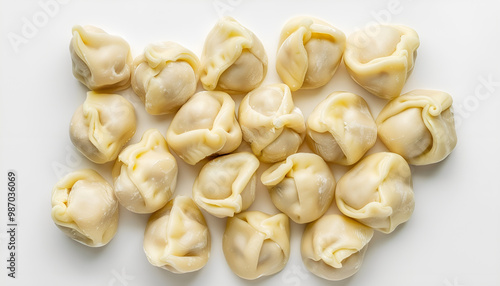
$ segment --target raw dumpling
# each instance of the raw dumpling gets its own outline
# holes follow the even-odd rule
[[[85,245],[92,247],[98,247],[106,245],[114,236],[117,230],[119,217],[119,204],[109,183],[100,175],[96,171],[89,169],[84,169],[67,174],[55,186],[52,192],[52,209],[51,214],[54,222],[67,236]]]
[[[196,91],[198,79],[199,60],[194,53],[178,44],[173,42],[162,42],[148,45],[143,54],[139,56],[134,60],[131,84],[134,91],[141,99],[145,105],[146,111],[151,114],[156,115],[172,113],[179,109]]]
[[[247,152],[242,152],[221,156],[208,162],[201,170],[193,185],[193,198],[197,205],[216,217],[232,217],[236,213],[246,210],[253,202],[255,198],[256,180],[256,172],[260,164],[258,159],[252,154]]]
[[[253,153],[259,157],[263,162],[276,162],[284,160],[290,155],[296,153],[305,136],[305,124],[303,115],[299,108],[295,107],[290,90],[286,84],[276,84],[257,88],[245,96],[240,104],[238,118],[243,135],[243,139],[250,143]]]
[[[83,26],[75,25],[72,30],[73,36],[70,43],[70,53],[72,61],[72,68],[74,76],[82,83],[92,90],[109,92],[128,88],[130,84],[132,57],[129,44],[123,39],[117,36],[108,34],[101,29],[90,25]]]
[[[417,165],[425,165],[435,163],[444,159],[450,154],[457,144],[457,138],[452,107],[453,100],[451,96],[444,92],[432,90],[414,90],[398,97],[387,104],[379,114],[377,118],[378,133],[381,140],[387,147],[391,151],[402,155],[410,164]]]
[[[245,93],[250,91],[259,86],[264,79],[267,72],[268,59],[262,43],[251,31],[244,27],[234,19],[230,17],[223,17],[215,26],[207,36],[201,58],[201,74],[200,78],[204,88],[207,90],[220,90],[232,93]]]
[[[346,38],[343,32],[324,21],[316,18],[306,16],[294,17],[286,23],[281,32],[276,62],[276,69],[283,82],[289,86],[292,91],[302,88],[308,89],[321,87],[330,81],[340,64],[345,47]]]
[[[288,157],[284,162],[274,164],[262,174],[261,179],[263,184],[268,187],[272,201],[277,208],[288,216],[296,223],[307,223],[316,220],[324,214],[333,201],[336,181],[329,167],[322,158],[317,155],[309,153],[298,153]]]
[[[143,247],[148,260],[153,265],[168,270],[174,273],[184,273],[196,271],[205,266],[209,259],[211,247],[211,240],[210,233],[203,215],[191,198],[184,196],[177,196],[171,200],[161,209],[151,215],[148,221],[144,234]]]
[[[84,103],[75,112],[72,118],[70,126],[70,136],[71,140],[78,150],[90,160],[100,164],[115,160],[123,147],[130,139],[134,135],[136,128],[136,118],[134,108],[126,99],[119,95],[115,94],[102,94],[91,91],[87,93],[87,97]]]
[[[122,205],[132,212],[141,213],[152,213],[163,207],[171,197],[176,187],[178,169],[177,164],[175,159],[169,151],[165,140],[159,131],[155,129],[149,129],[144,134],[140,142],[126,147],[119,155],[113,169],[114,186],[115,194]]]
[[[312,150],[326,161],[344,165],[350,165],[355,163],[375,144],[377,137],[377,128],[366,101],[361,97],[355,94],[347,92],[333,92],[327,98],[320,102],[310,115],[307,121],[307,140]]]
[[[249,280],[256,279],[260,277],[274,274],[282,270],[288,261],[290,250],[290,235],[289,222],[287,216],[283,214],[270,215],[257,211],[248,211],[237,214],[233,217],[227,219],[226,228],[223,237],[222,247],[227,262],[232,271],[240,277]]]
[[[381,152],[367,156],[358,163],[341,178],[338,182],[335,193],[336,202],[338,207],[343,214],[384,233],[390,233],[400,224],[405,222],[410,219],[414,209],[414,197],[411,173],[408,163],[398,154],[387,152]]]
[[[349,218],[342,215],[331,214],[324,216],[307,226],[303,234],[301,244],[301,253],[303,262],[307,269],[316,275],[324,279],[335,281],[341,280],[350,277],[359,271],[366,251],[369,243],[374,233],[372,229]]]
[[[233,100],[227,93],[219,91],[202,91],[197,93],[186,102],[175,115],[167,131],[166,139],[169,145],[177,154],[182,159],[189,164],[194,165],[205,158],[213,155],[230,153],[240,146],[242,139],[242,135],[240,127],[236,119],[235,110],[235,104]]]
[[[392,99],[400,95],[402,89],[414,66],[414,62],[416,57],[416,51],[420,43],[418,34],[411,28],[400,25],[374,25],[358,31],[352,34],[348,37],[344,56],[344,60],[347,70],[353,79],[357,83],[368,91],[377,96],[386,99]]]

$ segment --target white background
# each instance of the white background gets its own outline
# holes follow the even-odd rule
[[[494,1],[459,1],[271,1],[212,0],[204,1],[63,1],[2,1],[0,5],[0,135],[1,141],[0,178],[0,285],[206,285],[214,285],[222,279],[229,285],[424,285],[447,286],[500,285],[500,116],[500,34],[499,5]],[[292,16],[305,14],[322,18],[349,34],[371,22],[398,23],[410,26],[419,33],[421,42],[414,70],[403,91],[421,88],[444,90],[453,96],[458,137],[458,146],[445,161],[431,166],[412,167],[416,205],[412,219],[390,235],[374,234],[361,269],[355,276],[341,282],[332,283],[314,276],[305,269],[300,258],[300,238],[304,226],[292,223],[291,256],[285,269],[273,276],[251,281],[242,280],[231,272],[223,256],[220,242],[226,221],[204,213],[212,234],[212,252],[208,264],[196,273],[178,275],[149,265],[142,249],[143,230],[148,216],[134,214],[122,208],[118,233],[108,245],[99,249],[88,248],[69,239],[55,227],[50,216],[50,198],[53,185],[67,172],[86,167],[95,168],[109,180],[111,164],[98,166],[88,161],[76,151],[68,137],[69,122],[74,111],[85,99],[87,89],[73,77],[68,47],[73,24],[91,24],[99,26],[110,33],[122,36],[130,43],[134,57],[138,55],[149,42],[174,40],[200,55],[205,37],[220,16],[231,15],[255,33],[263,42],[269,57],[268,75],[264,84],[279,82],[274,63],[279,33],[283,24]],[[375,117],[386,102],[370,95],[352,81],[342,63],[332,81],[321,89],[294,93],[295,103],[307,116],[317,103],[334,90],[347,90],[364,96]],[[16,279],[7,278],[7,245],[6,224],[7,172],[11,168],[18,173],[18,259]],[[135,105],[138,118],[138,129],[131,142],[136,143],[146,129],[156,126],[164,135],[172,116],[149,116],[131,90],[120,92]],[[193,181],[202,164],[191,167],[178,159],[180,170],[177,194],[190,195]],[[251,209],[275,213],[266,190],[261,185]],[[346,169],[331,164],[337,180]],[[384,150],[379,142],[371,152]],[[11,39],[23,37],[24,41],[15,43]],[[32,23],[36,29],[26,29]],[[56,4],[47,9],[48,2]]]

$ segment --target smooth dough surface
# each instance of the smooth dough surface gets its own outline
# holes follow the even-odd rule
[[[52,205],[51,215],[54,222],[64,234],[78,242],[91,247],[100,247],[105,245],[113,238],[117,231],[119,216],[119,204],[115,196],[111,186],[100,174],[93,170],[89,169],[84,169],[67,174],[53,187],[51,203]]]
[[[133,212],[140,213],[151,213],[163,207],[168,201],[174,193],[177,181],[178,167],[175,159],[168,149],[166,141],[157,129],[149,129],[144,133],[140,142],[128,146],[120,153],[113,168],[114,188],[115,193],[121,205]]]
[[[160,42],[148,45],[145,49],[143,53],[134,60],[131,84],[134,91],[142,100],[148,113],[155,115],[168,114],[177,111],[196,91],[198,79],[199,61],[197,57],[193,52],[174,42]]]
[[[260,277],[274,274],[282,270],[288,261],[290,253],[290,233],[288,217],[283,214],[270,215],[257,211],[248,211],[237,214],[233,217],[227,219],[226,228],[223,237],[222,245],[224,254],[227,262],[232,271],[240,277],[249,280],[256,279]]]
[[[409,220],[413,212],[415,203],[414,198],[413,187],[410,167],[403,157],[397,154],[389,152],[378,152],[370,155],[361,160],[338,181],[335,193],[336,202],[339,209],[343,214],[379,231],[385,233],[390,233],[399,225]]]
[[[366,102],[363,98],[353,93],[339,91],[332,93],[317,105],[307,120],[307,141],[312,150],[326,161],[344,165],[351,165],[355,163],[375,144],[377,137],[377,127]]]
[[[161,209],[151,215],[146,226],[144,236],[143,247],[148,261],[153,265],[170,271],[174,273],[186,273],[199,270],[207,264],[210,255],[211,247],[211,238],[209,230],[204,217],[202,213],[190,197],[184,196],[177,196],[171,200]]]
[[[263,184],[268,187],[273,204],[281,211],[287,215],[296,223],[307,223],[316,220],[324,214],[333,200],[336,181],[329,167],[319,155],[308,153],[298,153],[290,156],[284,161],[273,165],[262,174],[261,179]]]
[[[292,91],[302,88],[309,89],[321,87],[330,81],[337,69],[341,61],[345,48],[346,38],[344,33],[330,24],[322,20],[313,17],[305,16],[299,16],[291,19],[285,24],[281,32],[279,46],[276,58],[276,70],[283,82],[289,86]]]
[[[174,117],[167,131],[166,137],[168,144],[180,158],[190,165],[194,165],[208,156],[224,154],[230,153],[240,146],[242,139],[242,133],[235,114],[235,104],[233,100],[227,93],[219,91],[201,91],[192,96],[179,110]]]
[[[220,90],[231,93],[240,93],[248,92],[259,86],[264,79],[267,72],[268,59],[264,47],[261,42],[252,32],[230,17],[225,17],[220,19],[207,36],[204,46],[201,58],[201,70],[200,79],[203,85],[206,90]]]
[[[127,89],[130,85],[132,58],[129,44],[122,38],[114,35],[110,35],[100,28],[88,25],[84,26],[77,25],[72,28],[73,36],[70,43],[70,53],[72,61],[72,68],[74,76],[91,90],[106,92]]]
[[[433,90],[413,90],[389,102],[382,110],[379,114],[376,120],[380,139],[390,151],[397,153],[404,157],[410,164],[417,165],[424,165],[436,163],[443,160],[450,154],[457,144],[457,138],[452,107],[453,100],[450,94],[441,91]]]
[[[115,160],[123,147],[130,139],[134,134],[136,130],[136,120],[135,111],[133,105],[120,95],[116,94],[103,94],[91,91],[87,95],[85,102],[75,111],[70,124],[70,139],[77,149],[86,157],[93,162],[100,164]]]
[[[420,42],[418,34],[412,29],[408,27],[400,25],[373,25],[361,30],[357,31],[351,34],[347,40],[344,56],[344,60],[347,70],[353,79],[357,83],[371,93],[379,97],[386,99],[392,99],[400,95],[406,81],[413,69],[416,56],[416,51],[419,46]]]
[[[202,168],[193,185],[193,198],[197,205],[216,217],[230,217],[247,209],[253,202],[255,198],[256,182],[256,172],[260,164],[258,159],[252,154],[247,152],[241,152],[218,157],[210,161]]]
[[[374,234],[374,230],[343,215],[332,214],[324,216],[307,226],[303,234],[301,242],[301,254],[303,262],[307,269],[316,275],[324,279],[335,281],[342,280],[351,276],[358,272],[362,264],[365,253],[368,247],[368,244]]]
[[[290,155],[296,153],[302,143],[305,136],[305,124],[303,115],[299,108],[294,105],[291,92],[287,85],[283,84],[276,84],[258,88],[247,94],[240,103],[238,113],[238,118],[242,131],[244,140],[250,144],[253,153],[263,162],[277,162],[285,159]]]

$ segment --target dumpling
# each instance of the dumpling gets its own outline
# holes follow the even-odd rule
[[[134,60],[131,84],[134,91],[141,99],[145,105],[146,111],[150,114],[156,115],[172,113],[179,109],[196,91],[198,79],[199,60],[194,53],[178,44],[173,42],[162,42],[148,45],[143,53]]]
[[[132,57],[129,44],[119,36],[111,35],[99,28],[89,25],[85,26],[75,25],[72,30],[73,36],[70,43],[70,53],[72,61],[72,68],[74,76],[82,83],[92,90],[109,92],[128,88],[130,84]]]
[[[353,168],[343,175],[338,182],[335,193],[335,197],[338,208],[343,214],[379,231],[385,233],[390,233],[400,224],[409,220],[413,212],[415,203],[413,189],[411,173],[408,163],[398,154],[387,152],[380,152],[369,155],[356,164]]]
[[[420,43],[418,34],[412,29],[408,27],[400,25],[374,25],[362,30],[355,32],[348,37],[344,57],[344,61],[348,72],[355,82],[371,93],[379,97],[386,99],[392,99],[400,95],[402,89],[414,66],[414,62],[416,57],[416,51]]]
[[[75,112],[72,118],[70,126],[70,139],[78,150],[86,157],[93,162],[101,164],[115,160],[123,147],[130,139],[134,135],[136,128],[136,119],[134,107],[124,98],[117,94],[102,94],[91,91],[87,93],[87,97],[85,101]]]
[[[241,145],[242,136],[241,130],[236,118],[235,111],[235,102],[227,93],[219,91],[201,91],[192,96],[179,110],[174,117],[167,131],[166,139],[169,145],[180,158],[190,165],[194,165],[208,156],[230,153]]]
[[[289,86],[292,92],[301,88],[308,89],[321,87],[330,81],[340,64],[345,47],[346,37],[344,33],[330,24],[322,20],[313,17],[305,16],[300,16],[291,19],[286,23],[281,32],[278,51],[276,58],[276,70],[283,82]]]
[[[290,155],[295,154],[302,143],[305,136],[305,124],[303,115],[299,108],[295,107],[290,90],[286,84],[276,84],[263,87],[259,87],[246,95],[241,102],[239,107],[238,118],[245,141],[250,143],[253,153],[259,157],[263,162],[277,162],[285,159]]]
[[[119,218],[119,204],[115,196],[111,185],[99,174],[95,171],[90,169],[84,169],[67,174],[53,188],[51,201],[52,205],[51,215],[53,220],[60,230],[69,237],[85,245],[92,247],[100,247],[106,245],[114,236],[117,230]]]
[[[268,188],[273,204],[295,222],[300,224],[314,221],[323,215],[331,204],[333,200],[336,181],[329,167],[322,158],[317,155],[310,153],[298,153],[288,157],[284,162],[274,164],[262,174],[261,179],[262,183]]]
[[[174,273],[184,273],[196,271],[205,266],[209,259],[211,247],[211,240],[210,233],[203,215],[199,209],[190,197],[182,196],[177,196],[171,200],[162,208],[151,215],[147,223],[144,235],[143,247],[148,260],[153,265],[170,271]]]
[[[256,172],[260,164],[258,159],[252,154],[247,152],[241,152],[218,157],[208,162],[201,170],[193,185],[193,198],[197,205],[216,217],[232,217],[236,213],[246,210],[253,202],[255,198],[256,182]]]
[[[355,163],[375,144],[377,137],[377,128],[366,101],[361,97],[352,93],[339,91],[331,93],[328,97],[318,104],[309,117],[307,121],[307,141],[312,150],[326,161],[344,165],[350,165]]]
[[[387,147],[391,151],[399,154],[405,158],[410,164],[417,165],[424,165],[436,163],[444,159],[450,154],[457,144],[457,138],[452,107],[453,100],[451,96],[444,92],[433,90],[413,90],[393,100],[387,104],[379,114],[376,120],[378,128],[378,134],[380,139]]]
[[[235,274],[244,279],[251,280],[264,276],[275,274],[283,269],[288,261],[290,253],[290,233],[288,217],[283,214],[269,215],[259,211],[248,211],[237,214],[233,217],[227,219],[226,229],[223,235],[222,247],[228,265]]]
[[[324,279],[335,281],[341,280],[349,277],[358,272],[362,264],[369,242],[373,236],[374,230],[349,218],[342,215],[334,214],[324,216],[307,226],[303,234],[301,242],[301,254],[303,262],[307,269],[316,275]]]
[[[157,129],[149,129],[143,135],[141,141],[125,148],[119,155],[113,168],[114,188],[115,193],[121,205],[133,212],[138,213],[152,213],[163,207],[171,197],[175,189],[177,181],[178,167],[175,159],[168,149],[166,141]]]
[[[207,90],[220,90],[231,93],[245,93],[250,91],[259,86],[266,76],[268,61],[266,53],[262,43],[252,32],[230,17],[224,17],[217,22],[206,38],[201,58],[201,73],[200,78],[204,88]]]

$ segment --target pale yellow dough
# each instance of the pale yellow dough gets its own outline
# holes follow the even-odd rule
[[[323,215],[333,201],[336,181],[329,167],[321,157],[315,154],[307,153],[298,153],[290,156],[284,161],[273,165],[262,174],[261,179],[262,183],[268,188],[272,201],[277,208],[288,216],[295,222],[300,224],[314,221]]]
[[[283,84],[276,84],[258,88],[247,94],[240,103],[238,114],[238,118],[242,131],[244,140],[250,144],[253,152],[262,162],[276,162],[284,160],[290,155],[296,153],[302,143],[305,136],[305,124],[303,115],[299,108],[294,105],[291,92],[287,85]]]
[[[103,92],[108,92],[127,89],[130,85],[132,58],[129,44],[121,37],[109,34],[99,28],[88,25],[85,26],[75,25],[72,30],[73,36],[70,43],[70,53],[72,61],[72,68],[74,76],[91,90]]]
[[[381,140],[387,147],[391,151],[402,155],[410,164],[417,165],[426,165],[435,163],[443,160],[450,154],[457,144],[457,137],[456,133],[452,106],[453,100],[451,96],[445,92],[433,90],[413,90],[393,100],[386,105],[379,114],[377,118],[378,133]]]
[[[249,280],[256,279],[260,277],[274,274],[282,270],[288,261],[290,253],[290,231],[288,217],[283,214],[270,215],[257,211],[246,211],[238,214],[231,218],[228,218],[225,231],[223,236],[222,247],[227,262],[232,271],[240,277]]]
[[[143,135],[141,141],[125,148],[119,155],[113,168],[114,187],[115,193],[121,205],[133,212],[140,213],[151,213],[163,207],[171,197],[175,190],[177,179],[178,167],[175,159],[168,149],[166,141],[157,129],[149,129]]]
[[[113,238],[117,231],[119,216],[119,204],[115,196],[111,185],[99,174],[95,171],[90,169],[85,169],[66,174],[54,187],[52,193],[52,208],[51,215],[54,222],[67,236],[85,245],[92,247],[100,247],[105,245]]]
[[[230,153],[240,146],[242,139],[242,133],[235,114],[235,102],[227,93],[219,91],[203,91],[195,94],[181,107],[174,117],[167,131],[166,138],[169,145],[180,158],[190,165],[194,165],[208,156],[224,154]]]
[[[378,152],[370,155],[361,160],[338,181],[335,193],[336,202],[339,209],[343,214],[379,231],[385,233],[390,233],[395,230],[397,226],[409,220],[413,212],[415,203],[414,198],[413,187],[410,167],[403,157],[397,154],[389,152]]]
[[[200,79],[203,85],[206,90],[219,90],[231,93],[243,93],[248,92],[259,86],[266,76],[268,61],[265,50],[261,42],[252,32],[230,17],[225,17],[220,19],[207,36],[204,46],[201,58],[201,70]]]
[[[134,106],[119,94],[103,94],[91,91],[87,93],[87,97],[84,103],[75,111],[70,124],[70,139],[78,150],[86,157],[93,162],[100,164],[115,160],[123,147],[130,139],[134,134],[136,130],[136,119]]]
[[[312,150],[326,161],[344,165],[351,165],[355,163],[375,144],[377,137],[377,128],[366,101],[361,97],[353,93],[337,91],[332,93],[317,105],[307,120],[307,141]]]
[[[322,20],[313,17],[305,16],[299,16],[291,19],[285,24],[281,32],[278,51],[276,58],[276,70],[283,82],[289,86],[292,92],[301,88],[308,89],[321,87],[330,81],[337,69],[341,61],[345,49],[346,37],[344,33],[330,24]]]
[[[362,264],[364,256],[374,232],[372,229],[349,218],[342,215],[332,214],[324,216],[307,226],[303,234],[301,242],[301,254],[303,262],[307,269],[316,275],[324,279],[335,281],[346,279],[358,272]]]
[[[193,198],[197,205],[216,217],[230,217],[247,209],[253,202],[255,198],[256,182],[256,172],[260,164],[258,159],[252,154],[247,152],[241,152],[218,157],[208,162],[201,170],[194,183],[192,192]]]
[[[413,69],[416,56],[416,51],[419,46],[420,42],[418,34],[412,29],[408,27],[400,25],[374,25],[355,32],[348,37],[344,56],[344,60],[347,70],[353,79],[361,86],[371,93],[379,97],[386,99],[392,99],[400,95],[406,81]]]
[[[134,91],[141,99],[145,105],[145,109],[149,114],[158,115],[172,113],[176,111],[195,93],[198,80],[199,61],[197,57],[193,52],[174,42],[161,42],[148,45],[145,49],[143,53],[134,60],[131,84]]]
[[[161,209],[151,215],[146,226],[144,236],[143,247],[148,261],[153,265],[170,271],[174,273],[186,273],[199,270],[207,264],[211,249],[211,239],[209,230],[203,215],[191,198],[184,196],[177,196],[171,200]]]

